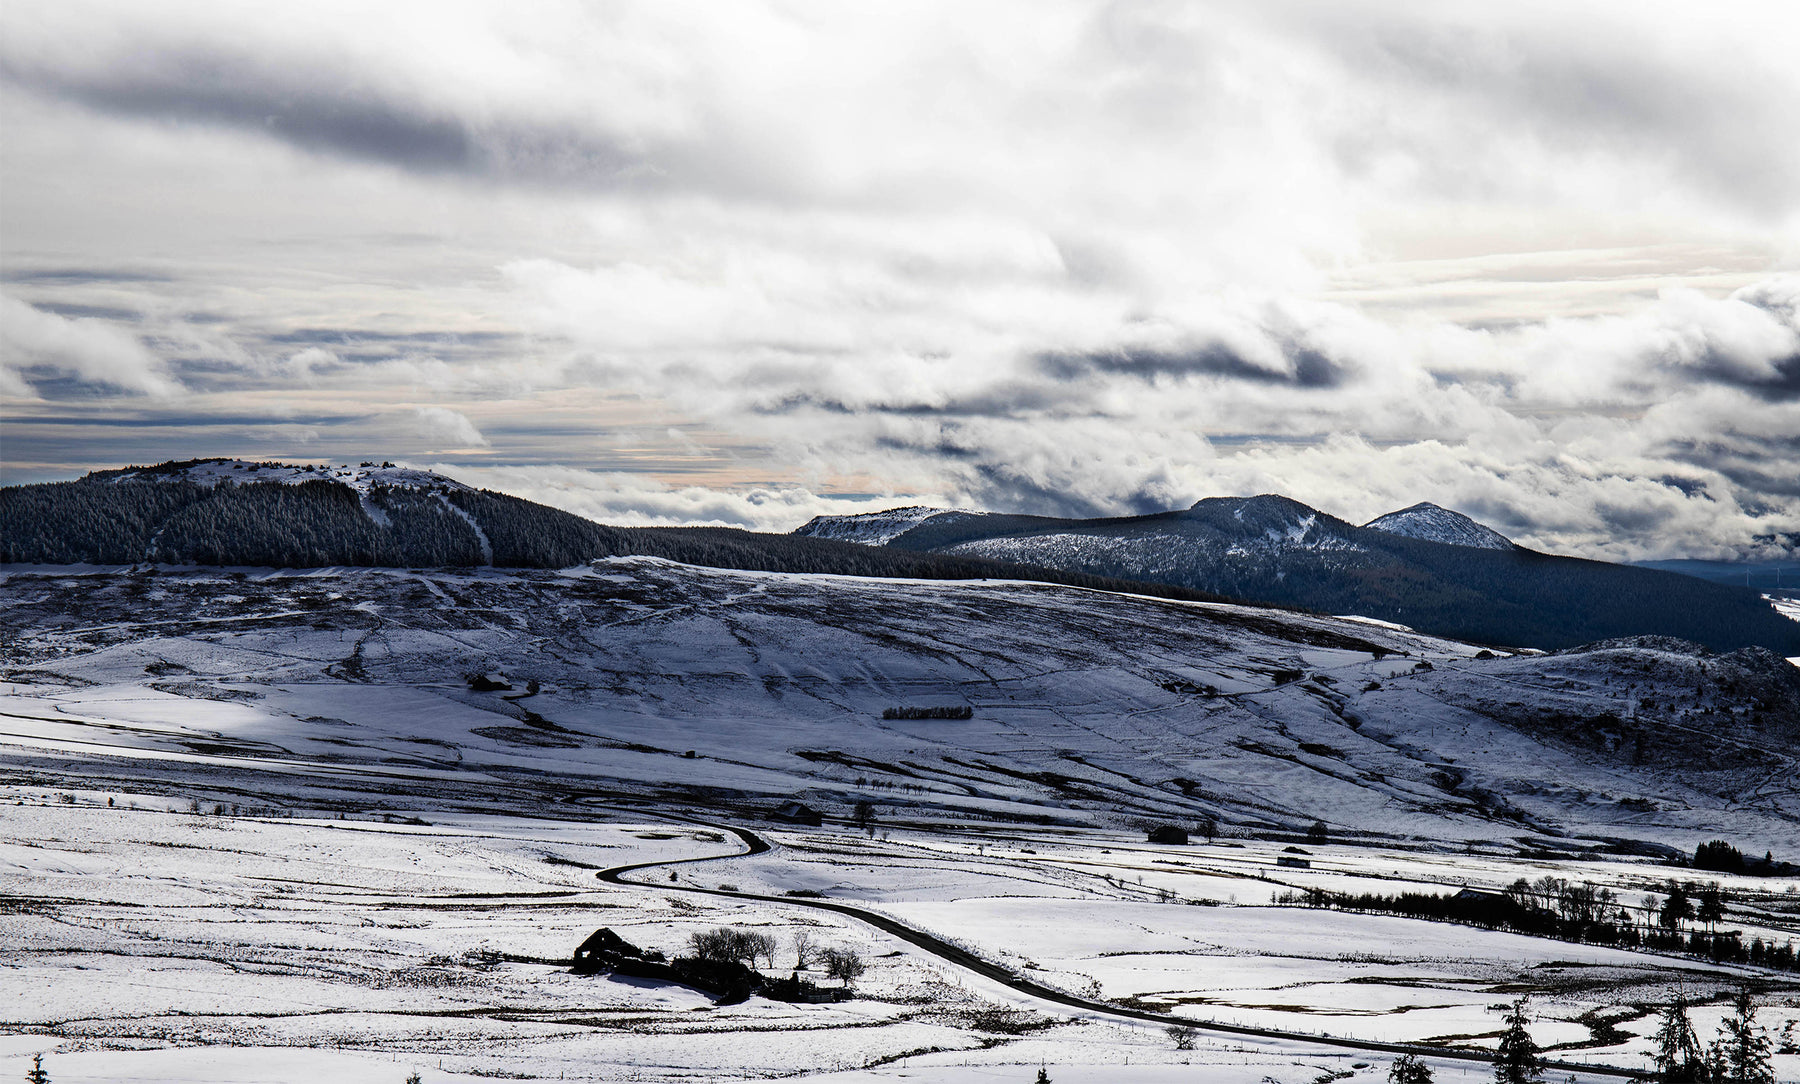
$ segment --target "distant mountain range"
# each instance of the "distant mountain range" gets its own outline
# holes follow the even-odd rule
[[[76,481],[0,488],[0,562],[16,564],[181,565],[291,568],[350,567],[455,568],[468,567],[565,568],[608,556],[647,556],[714,568],[941,580],[1012,579],[1211,602],[1217,597],[1177,585],[1129,583],[1083,573],[1028,567],[981,558],[896,550],[831,540],[718,528],[617,528],[512,496],[473,488],[436,474],[378,463],[333,467],[207,459],[96,472]]]
[[[1203,601],[1235,600],[1374,618],[1479,643],[1554,649],[1620,636],[1668,635],[1723,651],[1754,645],[1800,656],[1800,624],[1778,614],[1754,591],[1677,574],[1536,553],[1457,513],[1422,503],[1358,527],[1284,497],[1209,498],[1185,510],[1138,517],[1074,520],[913,507],[855,516],[819,517],[787,536],[718,528],[618,528],[422,471],[375,463],[330,468],[214,459],[96,472],[78,481],[0,488],[0,562],[31,564],[138,564],[286,567],[476,567],[563,568],[604,557],[642,555],[719,568],[931,579],[1019,579]]]
[[[1178,585],[1215,594],[1397,622],[1431,633],[1484,643],[1556,649],[1622,635],[1669,635],[1725,651],[1757,643],[1788,655],[1800,654],[1800,624],[1779,615],[1756,592],[1660,571],[1537,553],[1462,515],[1425,502],[1357,526],[1282,496],[1265,495],[1246,498],[1208,498],[1185,510],[1133,517],[1075,520],[913,507],[858,516],[819,517],[795,531],[801,536],[847,540],[894,549],[1004,560],[1125,579]]]

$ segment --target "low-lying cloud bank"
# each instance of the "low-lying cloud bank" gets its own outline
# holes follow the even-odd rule
[[[286,386],[303,402],[320,367],[345,370],[325,385],[332,410],[292,411],[270,423],[305,428],[302,456],[464,457],[451,473],[616,523],[714,523],[787,530],[814,514],[867,509],[884,498],[829,496],[851,476],[896,499],[1069,516],[1142,514],[1217,494],[1281,492],[1358,522],[1425,498],[1470,513],[1529,546],[1613,558],[1786,556],[1800,544],[1800,276],[1775,276],[1718,300],[1678,289],[1630,313],[1480,331],[1441,322],[1386,322],[1334,303],[1239,299],[1151,323],[1097,319],[1075,332],[1048,288],[1032,318],[1007,322],[1008,347],[993,344],[982,320],[942,320],[872,364],[862,340],[834,344],[802,334],[748,348],[741,330],[698,316],[680,345],[643,346],[632,318],[665,320],[652,306],[600,309],[551,288],[535,296],[561,299],[553,342],[537,366],[509,370],[509,399],[460,390],[495,380],[494,360],[482,349],[451,363],[428,355],[374,357],[355,365],[317,346],[261,360],[251,344],[241,368],[214,366],[203,382],[236,390],[193,394],[126,324],[58,316],[12,301],[29,318],[12,323],[34,362],[9,374],[12,384],[84,382],[133,391],[144,424],[196,437],[170,455],[237,452],[249,417],[194,408]],[[631,461],[547,420],[566,388],[598,386],[611,401],[698,421],[711,444],[666,428]],[[763,293],[768,322],[807,328],[806,300]],[[673,482],[695,458],[712,464],[693,484]],[[423,373],[435,376],[434,403],[418,404]],[[640,462],[659,480],[604,464]],[[42,403],[76,416],[76,402]]]

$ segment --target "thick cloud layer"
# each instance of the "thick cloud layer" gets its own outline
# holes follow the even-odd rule
[[[1542,548],[1620,558],[1791,554],[1800,530],[1800,147],[1781,137],[1800,110],[1800,20],[1788,5],[1221,3],[914,5],[874,12],[831,4],[310,5],[293,8],[26,2],[0,8],[0,237],[5,250],[0,362],[5,480],[57,477],[121,461],[211,454],[410,459],[618,522],[723,522],[782,529],[817,513],[918,499],[1068,515],[1152,511],[1223,493],[1279,491],[1355,520],[1432,499]]]

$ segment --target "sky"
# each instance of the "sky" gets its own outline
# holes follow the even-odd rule
[[[1535,548],[1609,559],[1767,559],[1800,555],[1800,113],[1800,7],[1790,3],[983,2],[632,2],[226,4],[8,0],[0,25],[0,484],[74,478],[91,469],[205,456],[410,463],[614,523],[713,523],[787,531],[814,515],[919,503],[1075,517],[1162,511],[1213,496],[1279,492],[1356,523],[1424,499],[1462,511]]]

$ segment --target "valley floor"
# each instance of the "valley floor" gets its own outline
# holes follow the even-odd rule
[[[1199,1035],[1192,1051],[1177,1051],[1162,1026],[1071,1010],[1022,995],[846,918],[790,905],[669,891],[662,869],[636,874],[643,888],[600,883],[598,867],[734,852],[736,839],[709,827],[602,807],[556,818],[450,812],[423,793],[407,808],[337,814],[306,806],[304,793],[263,809],[126,789],[53,790],[14,783],[4,787],[6,839],[0,846],[9,935],[0,955],[0,1063],[8,1074],[42,1051],[56,1081],[364,1081],[512,1079],[661,1080],[755,1079],[1029,1081],[1042,1063],[1056,1080],[1158,1081],[1244,1081],[1383,1080],[1391,1056],[1270,1039]],[[801,830],[766,831],[777,846],[766,855],[676,866],[677,887],[815,893],[863,905],[944,937],[1039,983],[1105,1001],[1280,1031],[1490,1048],[1500,1026],[1494,1007],[1532,993],[1538,1041],[1564,1062],[1642,1066],[1653,1005],[1680,991],[1697,1002],[1695,1026],[1709,1037],[1724,1010],[1715,1000],[1747,980],[1763,991],[1762,1022],[1791,1043],[1800,1017],[1800,985],[1768,973],[1395,918],[1269,906],[1282,887],[1315,883],[1494,884],[1551,871],[1640,890],[1657,871],[1623,864],[1526,863],[1332,846],[1315,848],[1312,871],[1277,868],[1275,844],[1165,848],[1098,833]],[[859,952],[871,963],[853,1001],[793,1006],[761,999],[724,1007],[687,988],[569,973],[565,958],[592,929],[607,925],[634,943],[678,953],[691,933],[725,924],[774,934],[777,973],[793,968],[792,934]],[[1792,927],[1800,908],[1790,893],[1764,902],[1768,925]],[[1440,1080],[1486,1079],[1485,1066],[1442,1061]],[[1782,1078],[1800,1075],[1800,1056],[1787,1054]]]

